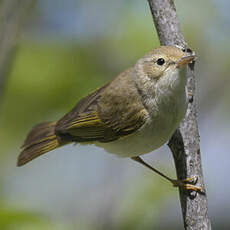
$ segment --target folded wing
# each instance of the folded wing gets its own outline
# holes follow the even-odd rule
[[[143,106],[140,98],[136,90],[136,88],[133,84],[131,76],[133,70],[129,69],[121,74],[110,83],[93,92],[81,100],[79,102],[70,112],[57,122],[55,132],[60,138],[77,142],[88,142],[92,141],[109,142],[118,139],[119,137],[131,134],[141,127],[145,123],[147,112]]]

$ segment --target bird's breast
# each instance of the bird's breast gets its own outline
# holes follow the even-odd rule
[[[148,114],[150,115],[147,119],[145,123],[139,130],[134,133],[127,136],[121,138],[115,141],[107,143],[96,143],[97,146],[104,148],[107,152],[115,154],[122,157],[132,157],[137,156],[151,152],[156,149],[160,147],[167,142],[174,132],[183,118],[185,114],[187,105],[185,92],[181,92],[180,94],[175,96],[170,99],[172,100],[165,101],[159,104],[155,99],[151,99],[154,100],[148,103],[152,105],[152,111]]]

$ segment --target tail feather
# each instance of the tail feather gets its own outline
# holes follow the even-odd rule
[[[22,147],[22,150],[18,158],[17,166],[21,166],[41,155],[59,147],[63,145],[64,144],[60,142],[55,134],[55,128],[56,122],[47,122],[35,126],[29,133]]]
[[[51,139],[55,136],[54,131],[56,123],[57,122],[45,122],[40,124],[39,124],[33,127],[32,129],[27,136],[22,147],[23,148],[25,148],[29,146],[30,145],[34,144],[39,143],[47,138],[51,138]]]

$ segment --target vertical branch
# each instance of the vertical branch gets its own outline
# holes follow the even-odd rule
[[[197,176],[198,178],[197,186],[201,186],[205,194],[189,194],[180,188],[180,198],[184,224],[184,228],[187,230],[193,230],[198,229],[207,230],[211,229],[211,223],[208,216],[207,197],[205,192],[205,188],[202,170],[200,148],[199,132],[197,122],[197,99],[192,96],[189,101],[187,112],[185,117],[179,128],[170,140],[168,145],[173,154],[178,179],[184,179],[190,177]],[[187,45],[181,32],[176,14],[176,9],[173,0],[148,0],[161,45],[179,45],[187,48]],[[194,63],[188,66],[187,75],[187,89],[190,94],[194,96],[195,90],[195,86]]]
[[[2,99],[5,85],[6,84],[7,76],[10,68],[13,55],[14,55],[17,42],[18,34],[28,13],[28,10],[32,7],[34,0],[2,0],[0,3],[0,99]]]

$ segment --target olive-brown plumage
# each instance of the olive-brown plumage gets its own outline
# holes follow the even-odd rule
[[[135,66],[123,72],[112,81],[80,100],[74,108],[62,118],[56,122],[48,122],[37,125],[31,130],[26,139],[18,159],[18,166],[21,166],[37,157],[58,147],[71,143],[93,143],[104,148],[109,152],[116,153],[116,150],[118,155],[134,157],[156,149],[166,141],[175,130],[183,117],[186,109],[185,87],[186,79],[179,76],[181,71],[194,57],[183,52],[180,48],[169,46],[162,46],[152,51],[139,60]]]

